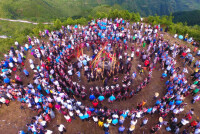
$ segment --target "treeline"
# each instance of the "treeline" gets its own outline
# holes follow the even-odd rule
[[[163,27],[168,27],[169,31],[169,33],[174,34],[176,34],[183,35],[183,36],[187,34],[190,36],[188,37],[193,37],[193,39],[197,40],[195,41],[200,41],[200,26],[198,25],[192,26],[188,26],[187,23],[183,23],[181,22],[177,23],[173,23],[173,19],[174,17],[172,15],[168,16],[159,16],[155,15],[157,16],[150,16],[145,19],[146,22],[149,23],[154,24],[152,25],[159,24]]]
[[[66,19],[56,19],[54,22],[53,28],[54,27],[56,29],[60,29],[61,26],[74,25],[78,24],[85,25],[91,20],[94,19],[111,18],[113,19],[118,18],[122,18],[126,20],[129,20],[133,22],[137,22],[140,21],[141,16],[139,15],[141,14],[132,12],[131,13],[127,10],[122,10],[114,9],[110,9],[108,13],[101,11],[97,11],[93,16],[89,15],[87,16],[89,17],[82,17],[78,19],[73,19],[70,17],[69,17]]]
[[[175,23],[181,22],[185,23],[186,21],[187,25],[191,26],[196,25],[200,25],[200,10],[195,10],[193,11],[187,11],[177,12],[173,13],[174,18],[173,21]]]

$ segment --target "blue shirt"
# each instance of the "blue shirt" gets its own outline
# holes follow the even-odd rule
[[[167,77],[167,75],[168,74],[164,73],[163,72],[162,77],[166,78],[164,77]]]
[[[112,122],[112,124],[117,124],[118,123],[118,119],[113,119]]]
[[[94,95],[90,95],[89,98],[89,99],[93,101],[96,97]]]
[[[157,100],[156,103],[156,105],[159,105],[161,103],[160,100]]]
[[[26,74],[24,75],[29,75],[29,72],[25,69],[22,71]]]
[[[39,86],[38,84],[37,89],[40,90],[42,89],[40,84]]]
[[[4,80],[4,83],[10,83],[10,80],[7,76]]]
[[[149,108],[147,111],[147,113],[150,113],[152,110],[152,108]]]
[[[183,101],[177,100],[176,103],[176,105],[180,105],[182,102]]]
[[[100,96],[98,97],[99,101],[103,101],[105,99],[104,96]]]
[[[80,71],[78,71],[77,74],[78,77],[81,77]]]
[[[169,104],[170,106],[174,104],[174,100],[172,101],[170,101]]]
[[[84,65],[85,67],[87,65],[87,61],[85,60],[82,61]]]
[[[123,132],[125,129],[125,127],[121,127],[121,125],[118,130],[121,132]]]
[[[109,99],[112,101],[116,100],[115,99],[115,98],[112,94],[112,97],[111,95]]]

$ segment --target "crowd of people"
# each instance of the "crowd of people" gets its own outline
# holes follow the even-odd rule
[[[55,110],[64,115],[66,122],[70,122],[78,117],[83,121],[93,120],[98,126],[102,127],[106,134],[108,134],[110,125],[118,126],[118,132],[121,133],[127,131],[128,134],[132,134],[139,119],[143,119],[142,123],[139,127],[144,127],[148,122],[146,115],[151,114],[158,113],[160,117],[158,124],[152,127],[151,133],[155,133],[164,125],[167,131],[179,133],[182,126],[189,124],[195,134],[200,133],[200,122],[196,120],[191,121],[194,110],[192,109],[183,117],[179,123],[176,116],[183,111],[187,105],[183,100],[190,94],[194,95],[192,104],[199,100],[200,60],[195,59],[196,55],[192,55],[193,50],[186,46],[182,46],[177,43],[172,44],[164,39],[163,35],[160,31],[160,25],[151,26],[141,22],[131,24],[127,21],[118,18],[114,20],[104,19],[91,20],[86,27],[80,25],[63,27],[57,31],[51,31],[46,30],[40,33],[41,36],[49,38],[49,42],[41,42],[36,38],[28,38],[28,43],[22,46],[16,41],[15,44],[17,48],[12,47],[8,53],[4,55],[5,60],[2,61],[0,66],[2,71],[0,77],[1,81],[0,100],[0,105],[5,104],[8,106],[11,100],[17,100],[21,102],[21,110],[27,107],[38,112],[38,115],[33,117],[30,123],[27,124],[28,132],[42,134],[50,134],[54,132],[47,129],[48,123],[55,118]],[[166,81],[166,94],[159,100],[157,93],[153,98],[157,100],[153,107],[145,107],[146,101],[139,103],[136,108],[131,108],[123,110],[119,109],[109,109],[101,103],[106,100],[110,103],[131,98],[145,87],[151,80],[152,74],[155,69],[163,70],[161,80],[170,79]],[[149,73],[137,87],[132,86],[136,77],[142,74],[145,70]],[[97,86],[88,88],[79,82],[83,82],[86,78],[88,83],[99,81],[104,82],[102,87]],[[188,79],[185,74],[188,73],[187,66],[192,66],[193,61],[195,70],[191,76],[194,83],[190,84]],[[132,70],[132,60],[136,57],[140,59],[142,64],[139,64],[136,70]],[[94,67],[90,67],[97,55],[103,50],[103,55],[96,63]],[[32,77],[29,83],[25,85],[22,79],[23,75],[15,72],[22,72],[28,78]],[[63,133],[68,130],[63,124],[57,125],[59,133]],[[87,106],[83,105],[82,100],[90,99],[92,106]],[[131,118],[129,127],[123,125],[126,118]],[[182,66],[176,68],[177,58],[183,62]],[[164,120],[170,112],[172,117],[169,123]],[[30,52],[34,59],[26,59],[27,52]],[[30,66],[30,70],[25,67],[26,60]],[[124,74],[122,81],[119,83],[119,77]],[[84,51],[89,51],[93,52],[88,55]],[[107,66],[100,64],[106,61]],[[182,132],[188,134],[187,129]],[[20,131],[21,134],[25,134],[25,131]],[[35,63],[36,59],[40,61]],[[111,85],[108,81],[112,81]]]

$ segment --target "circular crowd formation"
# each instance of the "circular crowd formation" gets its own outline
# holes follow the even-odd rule
[[[196,134],[200,134],[200,122],[192,118],[194,114],[194,108],[190,109],[185,116],[178,120],[177,116],[187,107],[187,103],[184,103],[184,99],[192,93],[193,97],[192,104],[200,99],[199,91],[200,69],[200,61],[198,58],[200,52],[192,41],[191,46],[184,46],[175,42],[173,44],[166,40],[165,42],[163,29],[158,25],[153,26],[143,22],[131,23],[120,18],[114,19],[101,19],[93,20],[86,26],[79,25],[63,27],[60,30],[54,31],[43,30],[39,35],[43,38],[48,39],[47,43],[36,38],[28,38],[28,43],[23,46],[16,41],[15,44],[17,48],[11,47],[9,53],[4,55],[4,60],[0,63],[1,70],[0,105],[5,104],[8,106],[11,100],[17,100],[21,102],[21,109],[29,108],[38,112],[38,115],[33,117],[31,121],[27,124],[28,130],[18,132],[21,134],[29,133],[48,134],[55,133],[47,128],[48,123],[55,118],[55,110],[64,115],[65,120],[69,123],[78,117],[83,121],[92,121],[104,130],[105,134],[109,134],[110,125],[116,126],[119,133],[126,133],[131,134],[135,131],[138,120],[142,120],[140,127],[147,125],[149,119],[145,116],[157,113],[160,116],[157,124],[152,126],[148,133],[155,133],[163,126],[168,131],[174,133],[182,133],[186,134],[192,132]],[[114,101],[125,101],[132,98],[147,86],[151,81],[153,72],[158,67],[163,72],[160,79],[166,80],[166,94],[160,97],[157,91],[152,98],[157,101],[152,107],[146,107],[147,101],[143,101],[134,108],[120,109],[114,109],[106,107],[104,103],[109,103],[111,108]],[[63,133],[69,129],[62,124],[57,125],[59,133]],[[188,68],[195,70],[191,75],[192,80],[185,75],[189,73]],[[130,126],[123,125],[126,119],[130,119]],[[137,76],[143,79],[141,83],[136,82]],[[35,59],[27,58],[28,54],[32,55]],[[86,100],[90,100],[90,104],[84,105]],[[185,125],[190,126],[186,129],[180,129]],[[171,117],[170,121],[165,120],[167,116]],[[181,67],[176,67],[179,61],[181,63]],[[136,62],[135,58],[139,59],[141,62]],[[27,77],[24,82],[22,77]]]

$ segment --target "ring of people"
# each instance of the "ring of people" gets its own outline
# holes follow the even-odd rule
[[[24,45],[15,42],[16,48],[12,47],[7,54],[4,55],[4,59],[1,63],[0,107],[4,104],[8,106],[13,100],[20,101],[22,111],[28,108],[39,113],[27,123],[27,131],[21,130],[20,134],[30,133],[47,134],[56,133],[48,126],[58,113],[62,115],[67,122],[55,125],[60,133],[70,133],[70,128],[66,127],[66,123],[73,123],[74,120],[80,120],[80,122],[94,123],[95,127],[102,128],[105,134],[114,133],[126,133],[130,134],[135,133],[155,133],[159,131],[163,134],[167,132],[188,134],[190,132],[196,134],[200,134],[200,123],[194,109],[200,97],[199,90],[200,70],[200,62],[199,58],[200,52],[195,45],[188,44],[191,46],[181,45],[176,37],[172,37],[173,41],[165,39],[167,34],[160,25],[153,26],[142,21],[140,22],[132,23],[121,18],[111,19],[104,18],[104,19],[91,20],[86,26],[79,25],[62,27],[60,30],[52,31],[46,30],[39,33],[40,38],[34,37],[28,37],[28,42]]]

